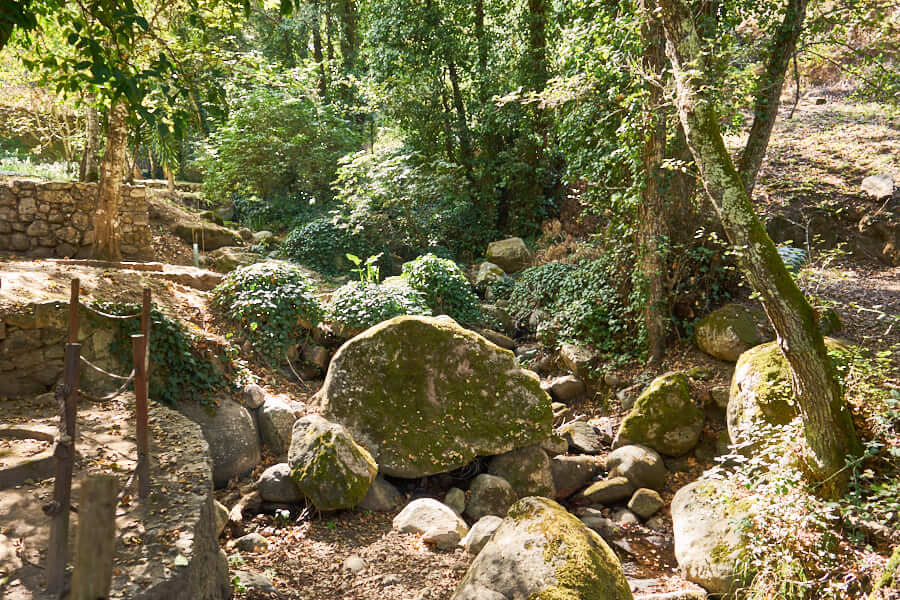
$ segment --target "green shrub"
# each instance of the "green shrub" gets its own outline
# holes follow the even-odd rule
[[[220,285],[212,293],[213,304],[222,310],[228,318],[241,328],[242,332],[261,356],[273,364],[280,362],[291,345],[295,344],[305,329],[314,326],[321,318],[323,310],[313,290],[309,277],[298,267],[287,264],[264,262],[237,269],[228,274]]]
[[[482,323],[483,319],[478,300],[465,276],[458,266],[451,260],[438,257],[429,253],[403,265],[403,275],[411,288],[423,294],[429,306],[435,314],[447,314],[462,324],[471,325]]]
[[[603,351],[629,352],[637,355],[643,351],[644,335],[640,313],[642,302],[629,283],[629,277],[623,275],[615,258],[603,258],[575,264],[550,263],[526,269],[516,283],[509,298],[509,309],[516,321],[526,321],[534,309],[541,309],[549,315],[547,323],[559,342],[572,342],[592,345]]]
[[[329,318],[353,330],[366,329],[388,319],[402,315],[430,315],[431,313],[423,294],[405,286],[389,286],[355,281],[346,284],[333,293],[329,307]]]
[[[377,244],[371,241],[362,233],[355,233],[341,223],[337,225],[334,218],[321,217],[295,228],[285,239],[281,248],[283,254],[293,260],[327,274],[337,274],[350,270],[352,266],[346,255],[367,256],[377,254],[380,250],[374,251]]]

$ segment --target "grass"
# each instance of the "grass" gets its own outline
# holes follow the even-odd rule
[[[71,164],[60,162],[50,163],[32,162],[31,157],[14,156],[0,157],[0,174],[7,175],[27,176],[56,181],[73,181],[75,178],[75,174],[71,169]]]

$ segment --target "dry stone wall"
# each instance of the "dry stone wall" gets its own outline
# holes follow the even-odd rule
[[[0,182],[0,250],[38,258],[59,257],[87,257],[90,253],[90,246],[93,240],[93,214],[96,208],[97,183],[43,182],[26,179],[10,179]],[[119,229],[122,253],[127,257],[138,258],[148,257],[151,253],[150,244],[151,240],[147,191],[144,186],[123,185],[119,219]]]

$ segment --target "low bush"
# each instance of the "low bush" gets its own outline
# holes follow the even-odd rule
[[[405,286],[382,285],[357,281],[346,284],[333,293],[328,309],[328,314],[330,319],[352,330],[366,329],[388,319],[402,315],[430,315],[431,313],[423,294]]]
[[[376,249],[377,243],[372,241],[362,232],[355,232],[333,218],[321,217],[295,228],[285,239],[281,248],[283,255],[295,261],[327,274],[338,274],[350,270],[352,266],[346,257],[348,253],[358,256],[367,256],[378,254],[381,250]]]
[[[214,289],[212,296],[213,305],[221,309],[232,322],[241,327],[242,332],[261,356],[272,364],[277,364],[283,359],[288,348],[295,343],[307,328],[315,326],[323,315],[323,308],[314,293],[310,279],[298,266],[282,263],[263,262],[234,270]]]
[[[421,292],[424,296],[428,305],[435,314],[446,314],[465,325],[474,325],[483,322],[483,317],[478,300],[463,272],[452,260],[440,258],[430,253],[419,257],[403,265],[403,275],[412,289]]]

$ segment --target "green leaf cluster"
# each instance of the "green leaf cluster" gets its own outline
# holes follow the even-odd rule
[[[428,305],[435,314],[446,314],[464,325],[476,325],[482,323],[484,319],[477,297],[465,275],[456,263],[451,260],[437,257],[434,253],[427,253],[403,265],[403,277],[411,288],[423,294]]]
[[[335,291],[328,306],[328,318],[352,330],[363,330],[394,317],[404,315],[430,315],[431,311],[423,294],[404,285],[381,285],[376,283],[355,281],[346,284]]]

